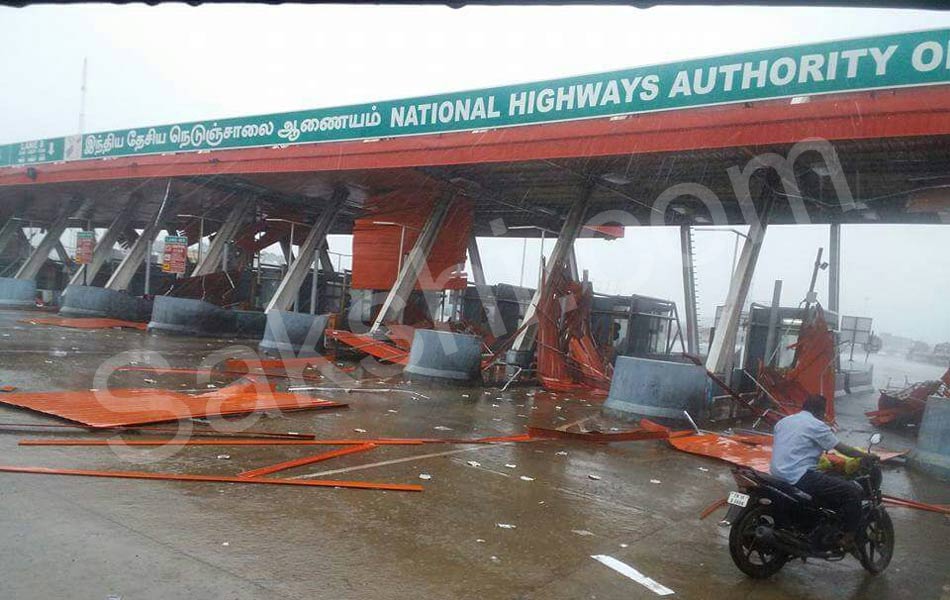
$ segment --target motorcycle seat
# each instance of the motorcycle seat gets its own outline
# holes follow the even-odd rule
[[[756,475],[765,483],[802,502],[813,502],[812,496],[792,484],[768,474],[759,472]]]

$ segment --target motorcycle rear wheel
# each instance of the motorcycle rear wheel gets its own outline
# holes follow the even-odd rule
[[[880,573],[886,569],[892,559],[895,539],[892,521],[884,508],[878,508],[870,515],[865,527],[864,535],[858,549],[860,562],[867,571],[875,575]]]
[[[778,572],[788,560],[788,555],[775,549],[758,547],[763,543],[755,538],[755,530],[759,526],[775,527],[775,520],[770,506],[758,505],[746,511],[731,528],[729,539],[729,548],[732,559],[736,566],[744,573],[750,577],[757,579],[767,578]]]

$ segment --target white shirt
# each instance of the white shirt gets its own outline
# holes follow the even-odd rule
[[[771,475],[795,485],[807,471],[816,467],[822,453],[835,447],[840,442],[828,425],[815,417],[809,412],[804,410],[782,419],[774,426],[773,451],[770,466]]]

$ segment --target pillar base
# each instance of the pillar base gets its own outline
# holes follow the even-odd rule
[[[0,277],[0,308],[32,308],[36,306],[36,300],[37,290],[35,281],[32,280]]]
[[[275,310],[266,312],[266,327],[259,347],[266,351],[282,353],[288,352],[305,356],[318,354],[323,350],[324,334],[328,319],[328,315],[313,315],[309,314]]]
[[[461,383],[470,383],[479,379],[481,372],[481,339],[476,336],[443,331],[416,329],[407,363],[404,372],[415,378],[426,380]]]
[[[945,480],[950,480],[950,398],[932,396],[927,401],[925,410],[918,434],[917,448],[911,454],[910,463],[913,467]]]
[[[60,314],[69,317],[81,317],[108,318],[139,322],[147,322],[152,311],[152,301],[131,295],[127,292],[92,286],[70,285],[64,290],[61,300]]]
[[[696,422],[705,418],[708,379],[704,367],[691,364],[622,356],[617,359],[607,400],[604,406],[608,413],[614,413],[618,416],[640,416],[686,420],[683,411],[687,411]]]
[[[155,299],[151,316],[148,326],[149,331],[156,331],[175,334],[216,337],[259,337],[263,332],[266,318],[263,313],[252,311],[234,311],[223,309],[213,304],[195,299],[160,296]]]

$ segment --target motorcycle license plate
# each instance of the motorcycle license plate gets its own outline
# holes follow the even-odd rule
[[[744,494],[737,492],[730,492],[727,502],[732,505],[740,507],[746,507],[748,503],[750,496],[746,494]]]

